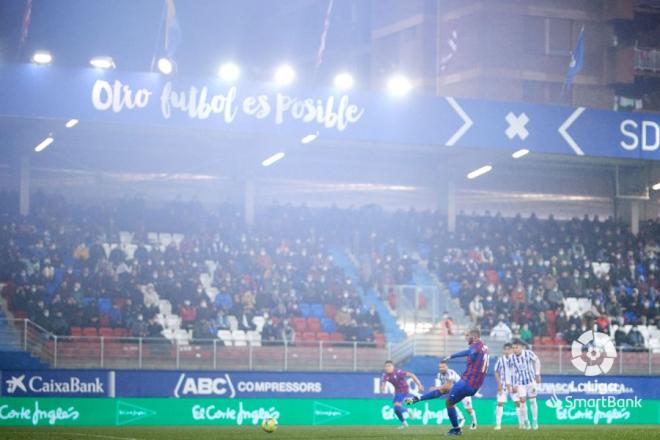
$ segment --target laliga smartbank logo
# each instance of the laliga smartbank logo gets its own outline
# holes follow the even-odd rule
[[[572,343],[571,350],[571,361],[574,367],[585,374],[585,376],[596,376],[608,373],[612,367],[617,356],[616,348],[609,336],[600,332],[590,331],[586,331],[576,340]]]
[[[643,407],[642,399],[637,397],[627,398],[619,398],[615,396],[602,396],[595,398],[578,398],[571,396],[567,396],[562,400],[555,394],[545,402],[546,406],[554,410],[556,420],[561,423],[572,421],[579,421],[596,424],[610,424],[629,420],[633,415],[635,411],[641,411]]]

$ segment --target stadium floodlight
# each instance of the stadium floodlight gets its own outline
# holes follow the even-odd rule
[[[32,57],[32,61],[37,64],[46,65],[51,63],[53,59],[52,55],[47,51],[38,51],[34,53]]]
[[[334,78],[333,83],[335,88],[342,90],[347,90],[352,88],[354,84],[354,78],[349,72],[343,72],[338,74]]]
[[[276,83],[283,86],[290,85],[295,79],[295,72],[291,66],[285,64],[277,68],[274,78]]]
[[[660,182],[657,183],[652,186],[652,189],[656,191],[660,191]]]
[[[319,134],[319,133],[317,130],[315,133],[311,133],[305,136],[301,139],[301,143],[304,144],[308,144],[312,142],[318,138]]]
[[[47,148],[54,140],[53,136],[48,136],[38,144],[35,148],[35,152],[40,152]]]
[[[158,59],[157,64],[158,69],[162,74],[167,75],[171,74],[173,70],[173,64],[171,60],[167,58],[163,57],[162,57]]]
[[[240,74],[240,68],[234,63],[229,62],[221,65],[218,72],[219,77],[224,81],[231,82],[235,81],[239,78]]]
[[[285,153],[283,152],[278,152],[267,158],[262,162],[262,166],[267,167],[282,159],[285,155]]]
[[[467,174],[467,178],[470,179],[474,179],[491,171],[492,170],[492,166],[491,165],[488,165],[481,167]]]
[[[523,157],[527,155],[530,151],[527,149],[522,149],[515,151],[512,155],[512,156],[514,159],[518,159]]]
[[[112,57],[106,56],[98,56],[94,57],[90,60],[90,64],[94,67],[98,69],[111,69],[115,68],[115,63]]]
[[[388,79],[387,86],[388,90],[392,95],[397,96],[403,96],[410,92],[413,88],[412,84],[408,78],[401,74],[397,74]]]
[[[72,128],[78,124],[79,122],[79,120],[77,119],[70,119],[70,120],[66,122],[65,127],[68,128]]]

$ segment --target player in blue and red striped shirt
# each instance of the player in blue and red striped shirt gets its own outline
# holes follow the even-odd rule
[[[481,386],[487,373],[489,360],[488,347],[484,345],[480,338],[480,329],[472,329],[466,335],[467,340],[469,345],[468,349],[451,355],[442,360],[446,362],[451,359],[461,357],[467,357],[467,366],[459,381],[454,384],[446,401],[447,413],[452,425],[452,429],[448,433],[448,435],[461,435],[462,433],[458,420],[457,413],[455,405],[468,396],[473,396]]]

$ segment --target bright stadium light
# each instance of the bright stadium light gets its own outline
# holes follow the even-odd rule
[[[301,139],[301,143],[304,144],[308,144],[312,142],[318,138],[319,133],[317,130],[315,133],[311,133],[305,136]]]
[[[285,86],[286,85],[290,85],[295,79],[295,72],[291,66],[287,65],[283,65],[278,67],[275,73],[274,79],[277,84]]]
[[[334,78],[333,83],[335,88],[342,90],[347,90],[352,88],[354,84],[354,79],[351,74],[346,72],[338,73]]]
[[[470,179],[474,179],[491,171],[492,170],[492,166],[490,165],[486,165],[471,172],[467,174],[467,178]]]
[[[656,191],[660,191],[660,182],[657,183],[652,186],[652,189]]]
[[[41,141],[35,148],[35,152],[40,152],[47,148],[54,140],[53,136],[48,136],[48,137]]]
[[[52,55],[47,51],[38,51],[34,53],[32,57],[32,61],[37,64],[46,65],[51,63],[53,59]]]
[[[90,60],[90,64],[94,67],[100,69],[111,69],[115,68],[115,63],[112,57],[106,56],[98,56],[94,57]]]
[[[514,159],[518,159],[523,157],[527,155],[530,151],[527,149],[522,149],[515,151],[512,155],[512,156]]]
[[[390,93],[395,96],[404,96],[412,90],[412,83],[403,75],[398,74],[393,76],[389,79],[387,83],[387,87]]]
[[[267,158],[262,162],[262,166],[267,167],[282,159],[285,155],[285,153],[283,152],[278,152]]]
[[[66,122],[65,127],[68,128],[72,128],[78,124],[79,122],[79,120],[77,119],[70,119],[70,120]]]
[[[171,74],[173,70],[173,64],[171,60],[167,58],[163,57],[158,59],[157,64],[158,69],[162,74],[167,75]]]
[[[218,73],[219,76],[223,81],[230,82],[236,81],[240,75],[240,68],[236,64],[229,62],[230,63],[225,63],[220,66]]]

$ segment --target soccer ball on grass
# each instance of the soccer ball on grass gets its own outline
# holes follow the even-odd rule
[[[276,419],[271,417],[272,418],[265,418],[262,423],[262,428],[265,432],[269,433],[273,433],[277,428],[278,424]]]

